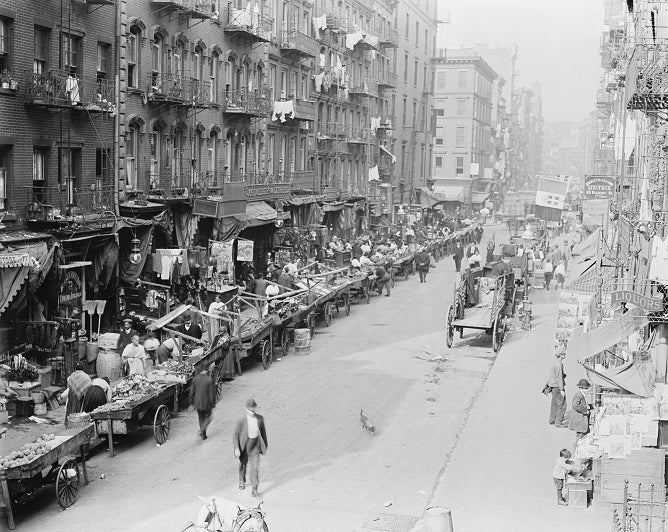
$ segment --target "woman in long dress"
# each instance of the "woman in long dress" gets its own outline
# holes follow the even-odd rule
[[[81,413],[83,402],[86,391],[92,386],[92,380],[88,374],[83,371],[83,367],[81,363],[77,363],[75,367],[75,371],[67,378],[67,390],[61,394],[61,400],[67,399],[66,407],[65,424],[66,429],[70,427],[68,419],[71,413]]]
[[[139,336],[135,334],[132,338],[131,343],[126,346],[122,355],[122,359],[128,363],[129,369],[129,375],[132,375],[136,374],[145,375],[144,360],[149,357],[147,356],[143,346],[139,344]]]

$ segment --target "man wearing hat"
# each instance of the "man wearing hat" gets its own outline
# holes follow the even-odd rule
[[[572,412],[570,417],[569,426],[570,429],[576,432],[576,443],[589,432],[589,420],[590,408],[585,393],[590,387],[590,383],[585,379],[580,379],[577,385],[578,389],[572,400]]]
[[[236,423],[233,435],[234,453],[239,460],[239,489],[245,489],[247,464],[250,464],[250,479],[253,497],[258,497],[260,455],[265,454],[268,446],[264,418],[256,413],[257,403],[251,398],[246,403],[246,415]]]
[[[133,323],[132,319],[127,315],[123,320],[123,326],[120,333],[117,343],[117,351],[120,356],[123,352],[126,346],[130,344],[133,336],[138,334],[137,330],[132,327]]]
[[[183,323],[178,327],[178,332],[196,339],[201,339],[202,335],[202,330],[201,326],[193,321],[193,316],[191,312],[186,312],[183,316]],[[185,343],[195,344],[195,342],[190,341],[187,339],[185,339]]]
[[[555,357],[550,367],[546,384],[550,388],[551,396],[551,405],[549,419],[549,424],[566,429],[566,425],[562,423],[566,409],[565,388],[565,381],[562,361],[565,356],[565,351],[560,348],[554,353]]]
[[[453,251],[453,259],[455,263],[456,272],[460,272],[461,266],[461,262],[464,256],[464,247],[460,237],[457,237]]]

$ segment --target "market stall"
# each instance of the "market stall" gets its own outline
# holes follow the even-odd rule
[[[44,434],[36,442],[28,443],[22,448],[0,459],[0,485],[3,505],[5,509],[9,529],[15,529],[12,504],[22,497],[45,485],[54,485],[58,503],[64,509],[75,503],[78,497],[82,471],[84,484],[89,484],[86,465],[86,454],[89,443],[95,432],[93,424],[88,424],[82,427],[73,428],[56,434]],[[80,461],[72,457],[79,455]]]

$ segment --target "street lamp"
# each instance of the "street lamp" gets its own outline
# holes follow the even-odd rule
[[[131,251],[129,257],[130,262],[135,265],[139,264],[141,262],[142,258],[140,247],[140,240],[135,237],[131,241]]]

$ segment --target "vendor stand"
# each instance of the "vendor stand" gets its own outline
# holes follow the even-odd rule
[[[409,254],[396,258],[392,262],[391,266],[393,275],[399,275],[403,276],[405,280],[408,280],[410,274],[414,273],[415,270],[414,267],[415,252],[410,252]]]
[[[95,424],[97,434],[107,434],[110,456],[114,458],[114,435],[127,434],[131,431],[139,429],[142,425],[151,425],[156,443],[162,446],[167,440],[170,432],[171,420],[170,405],[173,412],[178,412],[178,395],[179,385],[175,383],[161,383],[150,381],[145,377],[140,375],[134,375],[121,380],[114,388],[114,394],[112,401],[95,409],[90,415]]]
[[[75,503],[78,498],[81,476],[79,465],[75,456],[79,457],[85,486],[88,484],[88,479],[85,456],[89,443],[95,432],[93,424],[88,424],[82,427],[73,428],[54,435],[46,435],[48,439],[42,438],[32,445],[32,452],[36,455],[30,459],[31,455],[8,459],[19,452],[13,453],[0,461],[0,486],[9,529],[15,529],[12,506],[18,499],[33,492],[44,485],[54,485],[58,503],[64,509]],[[43,472],[49,467],[49,472]]]
[[[226,312],[233,321],[233,330],[230,347],[237,370],[238,375],[242,375],[241,360],[254,355],[261,361],[263,367],[266,371],[273,361],[273,316],[264,315],[262,301],[255,296],[246,293],[242,295],[236,295],[233,299],[233,306],[239,307],[239,312],[231,311]]]

